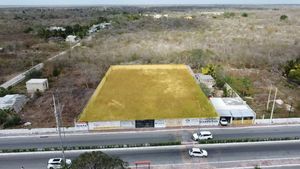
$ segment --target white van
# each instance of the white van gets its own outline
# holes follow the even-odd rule
[[[196,141],[203,140],[213,139],[213,137],[211,133],[212,132],[206,131],[200,131],[199,133],[195,133],[192,135],[192,139]]]

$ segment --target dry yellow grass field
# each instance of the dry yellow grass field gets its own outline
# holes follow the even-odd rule
[[[182,118],[189,118],[216,117],[217,115],[214,109],[191,75],[187,66],[183,65],[125,65],[121,66],[111,66],[103,79],[90,99],[82,114],[81,114],[78,121],[100,121],[123,120],[163,119]]]

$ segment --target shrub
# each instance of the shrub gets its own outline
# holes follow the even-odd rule
[[[242,15],[240,16],[244,17],[248,17],[248,14],[246,13],[242,13]]]
[[[288,19],[288,16],[286,15],[281,15],[280,17],[280,21],[281,19],[282,21]]]
[[[33,31],[34,30],[30,27],[26,28],[23,32],[25,33],[29,33]]]
[[[241,95],[244,96],[251,96],[253,93],[253,88],[252,83],[250,79],[245,77],[240,78],[230,77],[226,77],[225,81],[234,89]]]
[[[59,68],[55,67],[54,68],[52,72],[52,75],[55,77],[59,76],[61,72],[61,70]]]
[[[26,74],[26,79],[39,78],[43,77],[42,76],[42,71],[41,71],[34,69],[32,70]]]
[[[20,124],[21,123],[21,119],[19,115],[18,114],[14,114],[10,116],[6,119],[6,121],[3,126],[5,128],[12,127]]]
[[[233,12],[226,12],[222,15],[226,18],[230,18],[235,16],[235,13]]]

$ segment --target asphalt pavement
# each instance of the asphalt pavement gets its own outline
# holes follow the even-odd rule
[[[145,148],[117,149],[101,150],[110,155],[117,156],[126,161],[132,166],[134,161],[145,160],[150,160],[152,166],[167,166],[167,168],[175,168],[176,166],[180,166],[180,168],[186,168],[185,165],[195,164],[199,166],[204,166],[220,168],[227,168],[240,167],[255,166],[255,164],[271,164],[275,162],[280,164],[280,168],[284,168],[284,164],[290,164],[296,160],[300,161],[300,141],[295,141],[293,142],[262,143],[215,145],[200,145],[200,147],[206,149],[208,152],[208,158],[191,158],[188,154],[188,149],[192,146],[175,146],[165,147]],[[23,166],[27,169],[41,169],[46,168],[48,159],[55,157],[61,157],[61,152],[40,152],[38,153],[24,153],[4,154],[0,154],[0,169],[17,169]],[[73,151],[68,151],[66,154],[67,158],[73,159],[79,156],[83,152]]]
[[[198,130],[165,130],[161,131],[156,131],[125,132],[93,133],[71,134],[66,134],[65,137],[63,135],[63,141],[65,146],[89,146],[104,145],[127,144],[154,143],[168,142],[172,141],[193,142],[191,138],[192,133]],[[294,137],[300,137],[300,126],[272,126],[268,127],[238,128],[221,128],[209,129],[212,133],[215,140],[221,139],[242,138],[271,138]],[[51,134],[51,135],[26,136],[16,137],[0,137],[0,149],[32,148],[56,147],[60,146],[59,137],[56,135]],[[202,130],[208,130],[203,128]]]

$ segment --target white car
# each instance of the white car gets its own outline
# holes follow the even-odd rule
[[[49,159],[47,167],[47,169],[61,169],[62,167],[63,162],[63,158],[53,158]],[[66,162],[65,162],[67,166],[70,166],[72,162],[71,161],[70,159],[66,159]]]
[[[225,118],[221,118],[220,123],[220,125],[225,126],[229,125],[228,124],[228,122]]]
[[[213,139],[213,136],[211,132],[207,131],[200,131],[199,133],[195,133],[192,135],[192,139],[196,141],[202,140],[206,140]]]
[[[199,148],[193,148],[189,150],[189,155],[192,157],[207,157],[208,155],[207,151]]]

